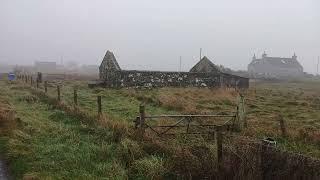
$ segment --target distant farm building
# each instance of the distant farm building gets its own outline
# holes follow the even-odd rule
[[[299,62],[298,63],[297,56],[294,54],[291,58],[273,57],[268,57],[265,51],[262,55],[261,59],[257,59],[255,55],[253,57],[251,62],[248,66],[248,71],[251,77],[257,76],[272,77],[294,77],[301,76],[305,73],[303,73],[303,68]]]
[[[40,61],[36,61],[34,65],[34,69],[35,68],[34,70],[37,72],[50,73],[56,73],[57,71],[57,66],[56,62],[50,62]]]
[[[81,74],[96,75],[98,75],[99,71],[99,66],[97,65],[82,65],[80,69]]]
[[[3,73],[8,73],[13,71],[14,70],[14,66],[10,65],[2,64],[0,64],[0,71],[1,75]]]
[[[105,55],[99,68],[99,74],[100,80],[105,86],[110,87],[165,87],[169,86],[178,87],[225,87],[244,88],[248,88],[250,79],[220,72],[216,66],[206,57],[204,57],[188,72],[178,72],[156,71],[148,71],[126,70],[121,70],[121,69],[113,53],[108,50]]]

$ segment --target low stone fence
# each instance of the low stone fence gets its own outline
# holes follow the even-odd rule
[[[250,79],[234,75],[222,73],[201,73],[179,72],[173,72],[151,71],[146,71],[124,70],[117,71],[107,72],[106,77],[102,77],[105,81],[105,85],[109,87],[224,87],[233,88],[244,89],[249,87],[249,80]]]

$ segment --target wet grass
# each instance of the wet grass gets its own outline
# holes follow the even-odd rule
[[[313,156],[320,157],[320,104],[318,100],[320,97],[320,81],[304,81],[302,82],[292,82],[270,83],[261,83],[251,89],[246,95],[248,128],[244,133],[247,135],[261,137],[272,137],[278,139],[279,145],[288,150]],[[281,135],[280,126],[278,116],[281,115],[285,121],[288,134],[288,138],[282,138]]]
[[[6,151],[8,152],[12,174],[18,179],[23,178],[35,178],[44,179],[48,178],[61,179],[95,179],[102,177],[116,179],[126,179],[127,173],[123,164],[118,159],[117,152],[118,144],[112,141],[112,133],[106,129],[97,127],[93,128],[68,115],[63,111],[52,109],[48,105],[43,103],[27,91],[23,91],[16,89],[10,89],[10,87],[1,86],[1,91],[7,93],[5,97],[12,103],[16,111],[16,115],[19,119],[19,124],[17,128],[13,130],[10,136],[2,139],[6,145]],[[26,101],[27,97],[33,97],[34,101]]]

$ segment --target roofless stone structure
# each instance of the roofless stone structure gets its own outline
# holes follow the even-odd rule
[[[108,74],[112,72],[119,71],[121,71],[121,69],[114,55],[111,51],[107,51],[105,55],[99,68],[99,75],[100,79],[104,79],[107,78]]]
[[[219,70],[216,65],[209,60],[205,55],[195,66],[190,69],[190,72],[203,72],[210,73],[219,72]]]
[[[111,51],[107,51],[107,52],[99,68],[100,77],[100,81],[103,82],[104,86],[111,87],[165,87],[169,86],[178,87],[224,87],[245,88],[249,88],[249,79],[247,78],[220,72],[218,68],[205,56],[188,72],[178,72],[156,71],[149,71],[127,70],[121,70],[121,69],[114,55]]]

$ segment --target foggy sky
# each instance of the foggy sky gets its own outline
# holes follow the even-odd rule
[[[203,54],[216,63],[235,69],[246,69],[254,53],[260,57],[264,50],[271,56],[291,57],[295,51],[306,72],[315,73],[317,56],[320,56],[320,0],[226,0],[222,1],[204,0],[89,0],[0,0],[0,62],[32,64],[35,60],[64,62],[75,61],[81,64],[100,64],[107,49],[113,51],[121,67],[125,69],[166,70],[179,70],[179,56],[182,56],[182,70],[189,70],[199,59],[199,48],[203,48]]]

